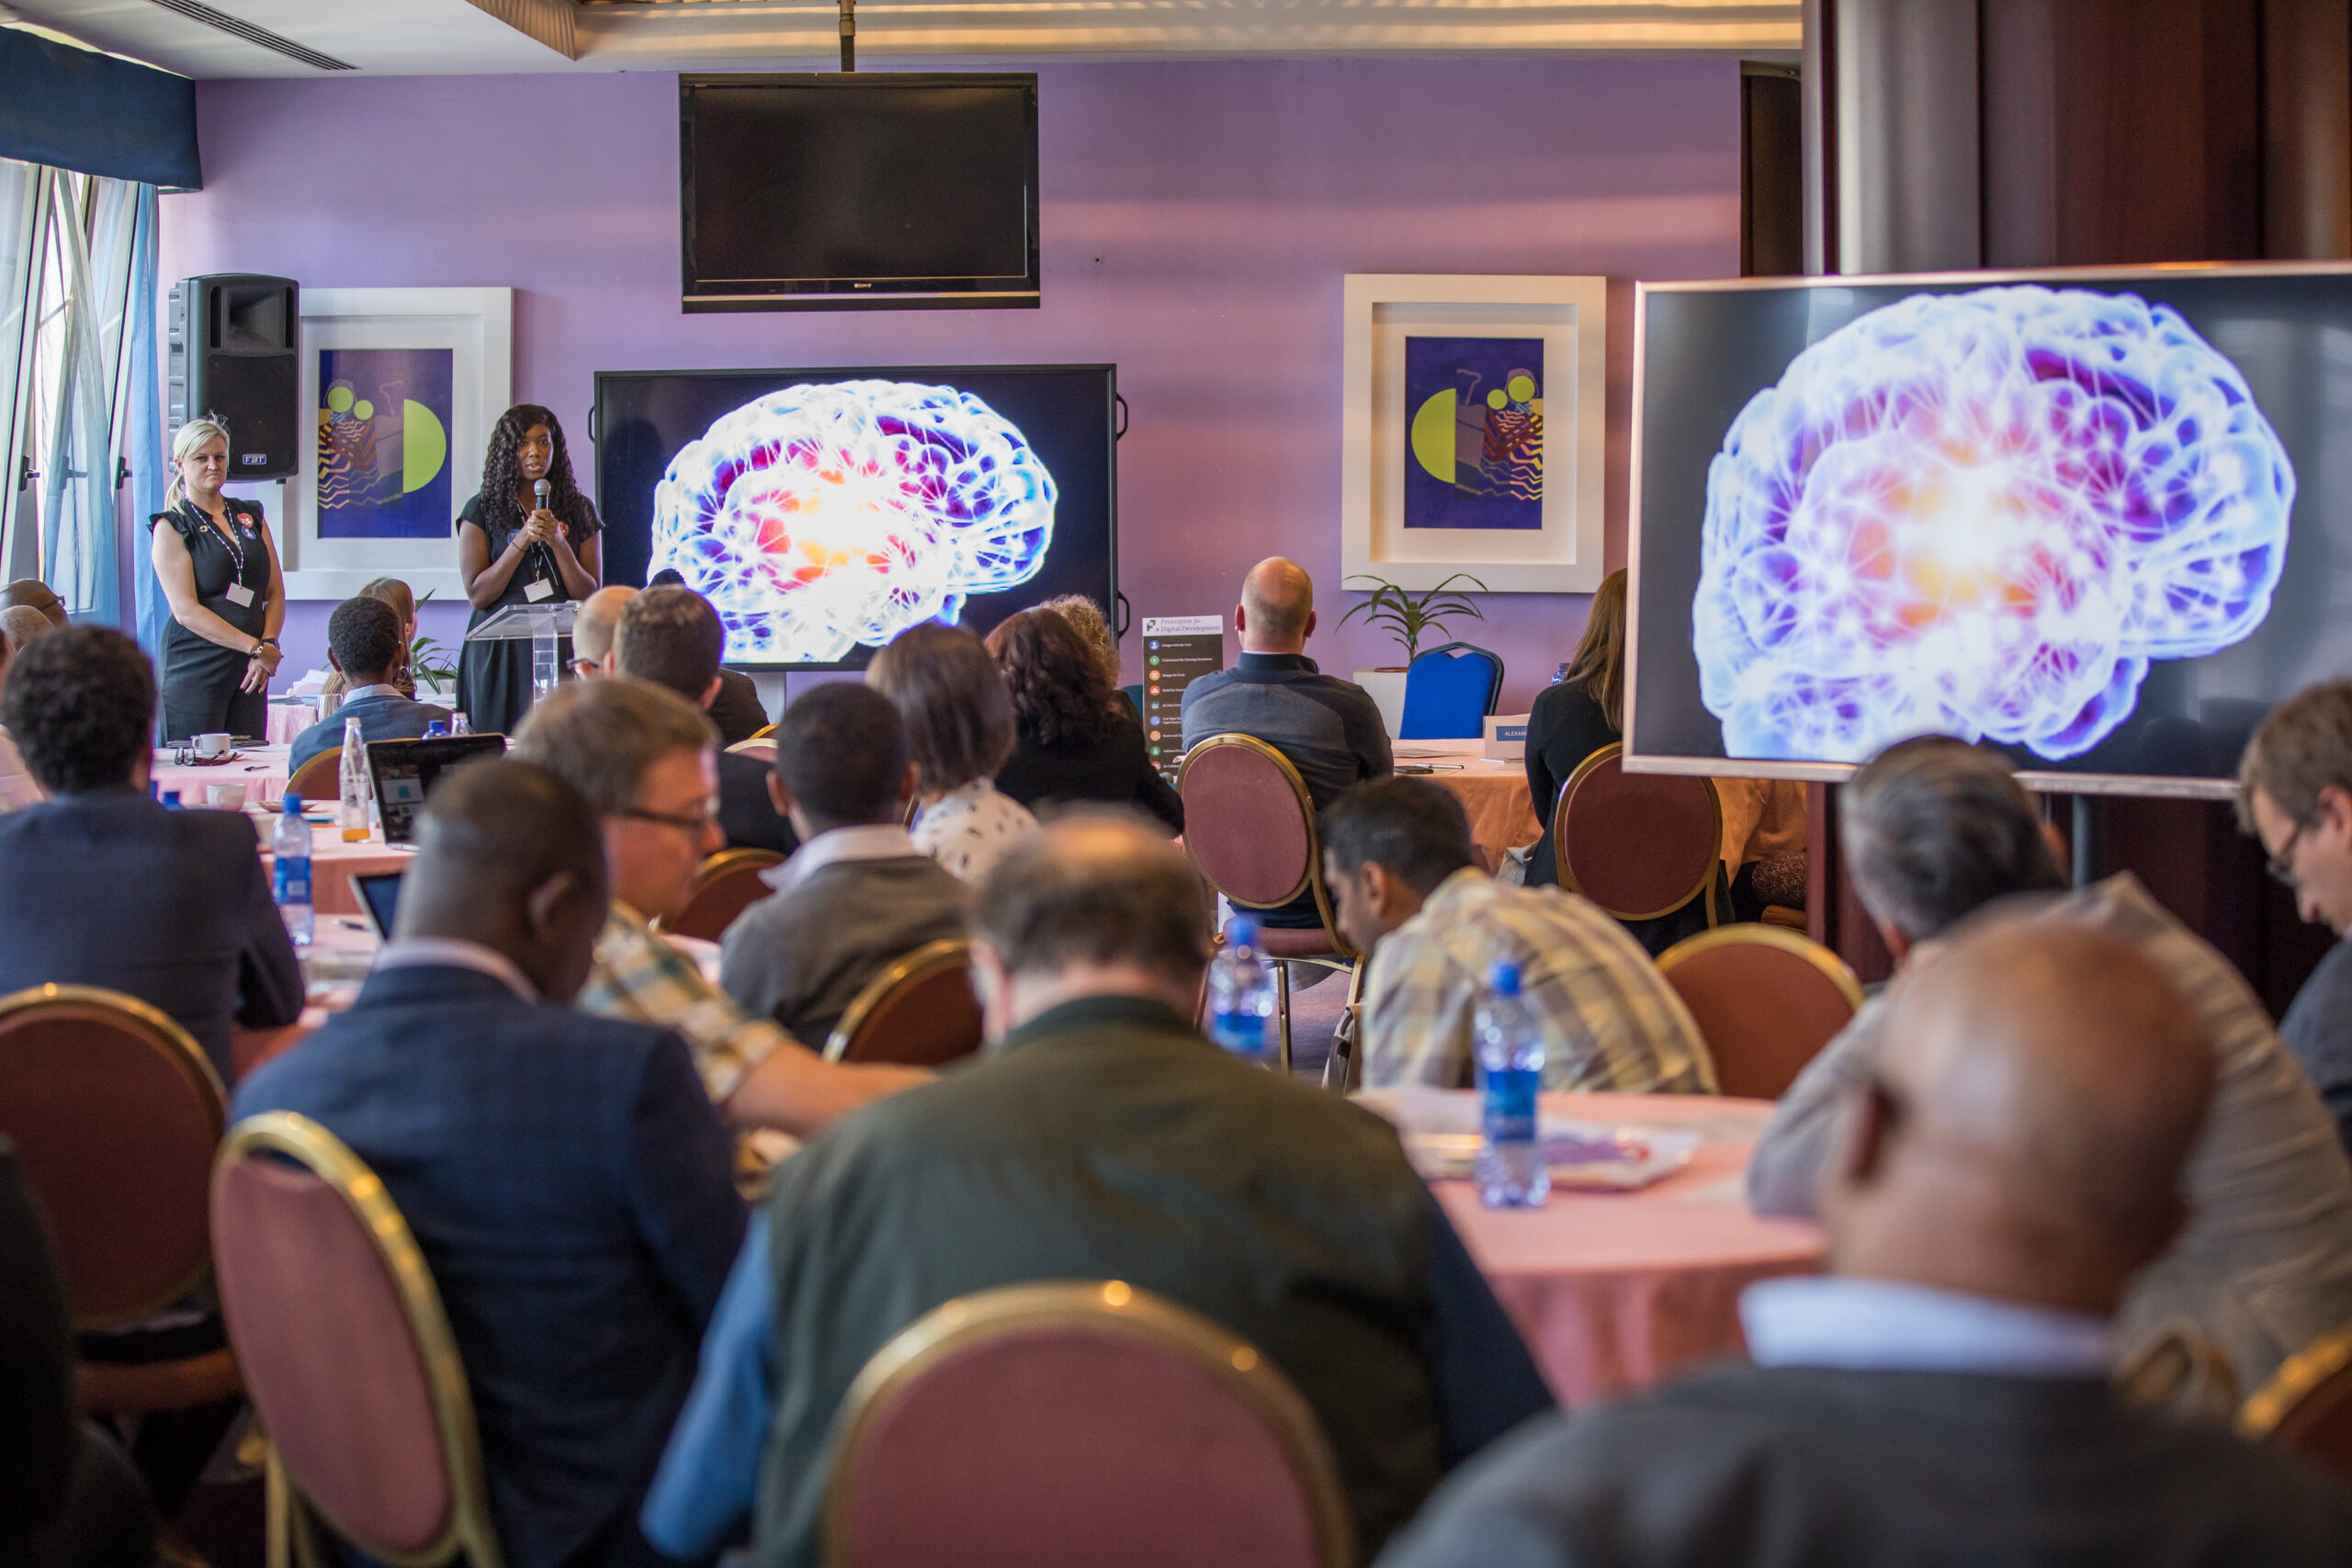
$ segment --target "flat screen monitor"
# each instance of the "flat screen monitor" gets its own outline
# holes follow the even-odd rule
[[[2271,705],[2306,683],[2351,670],[2352,510],[2352,268],[2335,265],[2254,265],[1653,285],[1638,290],[1628,768],[1834,781],[1895,739],[1946,733],[2004,750],[2036,788],[2084,793],[2224,795],[2248,734]]]
[[[1037,195],[1037,77],[1033,73],[684,74],[680,80],[684,308],[687,310],[1037,307],[1040,298]]]
[[[596,464],[605,581],[637,586],[667,568],[715,604],[726,631],[726,661],[747,668],[855,670],[900,631],[930,619],[985,633],[1013,612],[1065,593],[1084,594],[1113,613],[1116,592],[1115,367],[1095,365],[600,373],[596,379]]]

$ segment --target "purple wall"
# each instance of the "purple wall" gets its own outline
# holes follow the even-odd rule
[[[1341,275],[1348,272],[1603,274],[1611,277],[1608,558],[1623,558],[1632,279],[1725,276],[1737,271],[1739,93],[1731,62],[1420,62],[1055,64],[1041,70],[1044,308],[1035,311],[685,316],[677,306],[675,79],[664,73],[198,83],[206,190],[163,200],[163,278],[232,269],[288,274],[313,287],[509,285],[516,288],[514,395],[556,408],[579,445],[597,369],[904,363],[1116,361],[1133,423],[1121,452],[1122,582],[1137,615],[1224,612],[1250,562],[1273,552],[1295,556],[1322,582],[1325,629],[1309,649],[1331,671],[1396,661],[1392,643],[1338,622],[1339,528]],[[1487,621],[1452,628],[1507,658],[1506,711],[1521,710],[1581,630],[1582,596],[1490,597]],[[289,620],[289,670],[320,661],[325,605],[297,605]]]

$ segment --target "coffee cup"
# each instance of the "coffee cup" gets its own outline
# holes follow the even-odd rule
[[[232,736],[224,732],[199,733],[194,737],[195,752],[199,759],[210,759],[225,757],[231,752]]]
[[[247,787],[243,782],[208,784],[206,794],[207,805],[212,808],[223,810],[242,810],[245,803]]]

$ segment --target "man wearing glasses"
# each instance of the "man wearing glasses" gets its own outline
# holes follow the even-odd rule
[[[681,908],[700,862],[724,842],[717,822],[716,731],[705,714],[664,688],[636,681],[606,680],[566,684],[534,706],[517,733],[512,756],[546,767],[580,791],[598,815],[612,880],[609,909],[595,943],[594,967],[575,1003],[583,1012],[667,1026],[686,1042],[710,1099],[732,1125],[808,1135],[850,1109],[930,1078],[921,1069],[828,1064],[771,1019],[750,1016],[710,981],[690,953],[651,929],[650,921]]]
[[[2241,761],[2236,805],[2239,825],[2263,843],[2271,876],[2293,889],[2301,919],[2344,936],[2352,926],[2352,682],[2336,680],[2309,687],[2278,705],[2257,728]],[[2282,1039],[2304,1066],[2332,1113],[2347,1149],[2352,1149],[2352,955],[2339,940],[2308,977],[2279,1026]]]

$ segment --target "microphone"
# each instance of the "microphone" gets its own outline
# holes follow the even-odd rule
[[[545,510],[550,493],[550,487],[548,479],[542,478],[534,482],[535,507],[539,510]]]
[[[531,553],[538,557],[544,569],[547,579],[552,582],[560,582],[560,579],[551,552],[544,543],[536,543],[531,547]],[[543,477],[535,481],[533,488],[536,510],[545,510],[550,494],[549,481]]]

